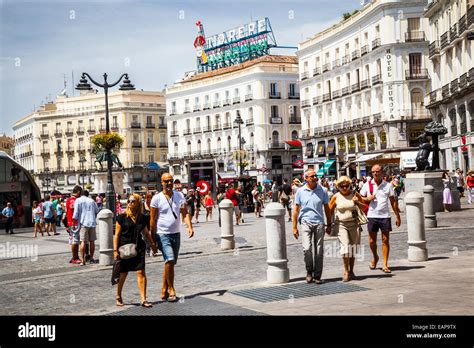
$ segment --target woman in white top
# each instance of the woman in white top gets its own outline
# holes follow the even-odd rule
[[[338,228],[338,237],[340,244],[340,252],[343,258],[344,271],[343,280],[345,282],[356,279],[354,272],[355,254],[359,251],[360,243],[360,226],[358,222],[358,213],[356,209],[356,204],[367,204],[368,202],[357,192],[351,190],[351,186],[352,182],[350,178],[346,176],[341,176],[336,183],[336,187],[340,190],[330,199],[329,206],[331,215],[336,211],[336,218],[335,222]]]
[[[451,184],[451,180],[447,171],[445,171],[442,176],[442,180],[444,188],[443,193],[443,200],[444,212],[449,212],[449,208],[452,203]]]

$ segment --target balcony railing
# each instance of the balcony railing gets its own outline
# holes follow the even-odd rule
[[[183,131],[183,135],[191,135],[192,131],[191,133],[191,129],[186,129]]]
[[[224,108],[225,106],[229,106],[231,104],[231,100],[229,99],[224,99],[223,104]]]
[[[40,134],[41,139],[42,138],[46,138],[49,137],[49,132],[46,130],[42,130]]]
[[[367,44],[361,47],[361,56],[362,56],[368,53],[369,51],[369,45]]]
[[[83,127],[78,127],[76,131],[77,134],[84,134],[85,132],[85,128]]]
[[[351,126],[351,121],[344,121],[343,124],[343,128],[345,129],[349,129]]]
[[[460,90],[463,90],[467,85],[467,73],[462,74],[459,78],[459,86]]]
[[[450,86],[450,90],[452,95],[456,94],[457,92],[458,94],[458,90],[459,84],[457,79],[456,79],[452,81],[451,80]]]
[[[342,94],[340,89],[338,90],[336,90],[332,92],[332,99],[336,99],[341,97]]]
[[[450,42],[452,42],[458,38],[458,25],[456,22],[450,29]]]
[[[166,142],[160,142],[159,147],[162,148],[167,148],[168,147],[168,143]]]
[[[289,124],[301,124],[301,118],[299,117],[293,116],[289,118]]]
[[[215,101],[213,104],[213,108],[219,108],[220,106],[220,101]]]
[[[437,98],[438,90],[437,90],[430,92],[429,97],[429,103],[432,104],[437,102]]]
[[[362,90],[370,87],[370,79],[365,79],[361,81],[360,85],[360,89]]]
[[[283,122],[282,123],[282,118],[277,116],[272,116],[270,120],[270,123],[273,124],[282,124]]]
[[[342,65],[348,64],[350,61],[350,56],[348,53],[346,56],[345,54],[342,58]]]
[[[354,50],[352,53],[352,60],[354,60],[360,57],[360,50],[356,49],[358,50]]]
[[[313,133],[314,135],[318,135],[322,133],[323,131],[323,127],[314,127],[313,129]]]
[[[155,128],[156,124],[155,126],[155,123],[146,123],[146,128]]]
[[[381,39],[379,38],[377,38],[373,40],[372,43],[372,50],[373,50],[379,47],[380,45],[381,47]]]
[[[245,123],[247,127],[248,126],[254,125],[254,121],[253,118],[249,118],[251,119],[247,119]]]
[[[196,112],[201,111],[201,106],[199,105],[194,105],[193,110],[193,112]]]
[[[440,45],[439,40],[436,40],[429,44],[429,58],[432,58],[434,55],[439,54],[440,50]]]
[[[272,142],[269,144],[269,148],[272,149],[284,149],[285,147],[285,143],[277,142]]]
[[[175,137],[179,136],[179,135],[178,131],[170,131],[170,137]]]
[[[142,143],[139,141],[132,141],[132,148],[140,148],[142,147]]]
[[[414,67],[405,71],[405,75],[407,80],[413,80],[428,79],[428,69]]]
[[[41,156],[49,156],[50,154],[49,150],[45,149],[41,149],[40,152]]]
[[[240,97],[234,97],[233,100],[233,104],[241,103],[240,102]]]
[[[150,148],[156,148],[156,142],[148,141],[147,142],[147,147]]]
[[[93,126],[89,126],[88,129],[88,133],[95,133],[96,132],[96,128]]]
[[[350,94],[350,87],[343,87],[342,90],[342,94],[341,92],[342,97],[343,97]]]
[[[210,126],[204,126],[203,129],[203,133],[212,132],[212,127]]]
[[[62,137],[62,130],[58,129],[56,131],[55,129],[54,136],[57,137]]]
[[[458,26],[458,34],[461,35],[466,31],[468,27],[467,24],[467,17],[465,14],[464,17],[463,15],[459,21]]]
[[[362,123],[363,125],[367,125],[371,123],[370,118],[370,116],[364,116],[362,119]]]
[[[305,72],[301,73],[301,79],[302,81],[309,78],[309,72],[307,71],[303,71]]]
[[[172,116],[177,114],[177,110],[176,109],[172,109],[170,112],[169,116]]]
[[[323,65],[322,70],[323,73],[329,70],[330,69],[330,65],[331,64],[327,63]]]
[[[340,59],[335,59],[332,64],[332,67],[333,69],[339,67],[341,64]]]
[[[449,84],[447,84],[442,87],[442,98],[444,99],[449,97],[450,93],[449,86],[450,88]]]
[[[167,129],[167,124],[165,123],[159,123],[158,127],[160,128],[158,129]]]
[[[136,129],[142,128],[141,127],[141,123],[137,122],[132,122],[130,127]]]
[[[382,117],[381,113],[377,113],[372,115],[373,119],[373,122],[376,123],[381,121]]]
[[[425,41],[425,35],[424,31],[410,31],[405,33],[405,41],[408,42],[418,42]]]
[[[211,108],[211,104],[208,102],[206,103],[204,103],[203,106],[203,110],[207,110]]]
[[[188,106],[187,105],[184,109],[184,113],[183,111],[184,114],[189,113],[191,112],[191,108]]]
[[[448,32],[445,32],[445,33],[441,35],[441,49],[443,49],[449,45],[449,43]]]
[[[329,93],[325,93],[327,94],[323,94],[323,96],[322,101],[325,102],[330,101],[331,99],[331,94]]]
[[[246,102],[249,101],[253,100],[253,94],[246,94],[245,96],[245,100]]]
[[[467,26],[470,27],[470,25],[474,24],[474,6],[471,5],[468,9],[467,14]],[[472,131],[472,128],[471,129]]]
[[[313,97],[312,102],[313,105],[317,105],[321,103],[322,101],[322,96],[316,96],[318,97]]]
[[[351,87],[351,93],[354,93],[359,91],[360,89],[360,84],[358,83],[354,83],[356,84],[352,84]]]
[[[359,118],[355,119],[352,120],[352,125],[353,127],[357,127],[361,125],[361,119]]]
[[[72,147],[68,147],[65,151],[69,156],[74,154],[74,148]]]
[[[316,76],[321,74],[321,68],[319,67],[317,67],[313,69],[313,76]]]
[[[65,132],[66,136],[72,136],[74,133],[73,129],[67,129]]]
[[[305,138],[310,136],[310,129],[304,129],[306,130],[302,130],[302,138]]]
[[[109,128],[113,131],[118,131],[119,130],[119,126],[116,124],[113,125]]]
[[[382,83],[382,76],[383,75],[379,74],[372,77],[372,85],[376,85],[380,83]]]
[[[61,149],[56,149],[54,152],[54,154],[58,157],[62,157],[63,155],[63,150]]]
[[[470,86],[473,82],[474,84],[474,68],[471,68],[468,73],[468,82]],[[472,127],[471,129],[473,129]]]
[[[202,131],[201,127],[197,127],[193,129],[193,134],[197,134],[202,132]]]
[[[291,93],[291,91],[288,95],[288,99],[300,99],[300,93],[296,92]]]
[[[270,92],[269,94],[269,98],[272,99],[281,99],[281,93],[279,92]]]
[[[301,108],[303,109],[311,106],[311,105],[309,100],[302,100],[301,104]]]
[[[225,130],[230,129],[232,128],[232,124],[230,123],[223,123],[223,129]]]

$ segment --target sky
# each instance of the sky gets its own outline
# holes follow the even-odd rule
[[[99,82],[104,72],[108,73],[109,81],[114,81],[123,73],[127,72],[136,89],[148,91],[160,91],[182,78],[184,72],[197,69],[193,43],[197,33],[196,21],[201,20],[206,36],[218,34],[257,19],[269,18],[278,46],[293,46],[340,21],[343,13],[361,8],[360,0],[202,0],[198,1],[130,0],[0,0],[0,134],[13,135],[13,124],[47,101],[52,101],[64,88],[65,78],[69,97],[73,95],[73,79],[76,85],[82,72],[87,72]],[[284,53],[295,53],[297,50],[285,50]],[[281,54],[282,50],[272,52]]]

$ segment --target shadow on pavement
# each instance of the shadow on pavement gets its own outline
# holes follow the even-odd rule
[[[192,299],[196,297],[201,296],[216,294],[220,296],[224,295],[228,290],[210,290],[212,291],[201,292],[194,294],[186,296],[177,296],[178,302],[177,300],[178,303],[181,298],[183,298],[187,300]],[[157,304],[166,303],[169,301],[164,300],[161,300],[157,301],[148,301],[154,305]],[[132,305],[140,306],[140,303],[132,303]]]
[[[449,257],[441,256],[437,257],[429,257],[428,260],[429,261],[439,260],[450,259]]]
[[[425,268],[425,266],[389,266],[392,271],[404,271],[414,269],[418,269]]]

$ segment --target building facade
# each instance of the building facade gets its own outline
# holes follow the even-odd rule
[[[0,136],[0,151],[4,151],[6,153],[11,156],[13,155],[14,143],[13,137],[8,136],[5,134],[4,134]]]
[[[426,35],[428,23],[423,14],[427,1],[400,1],[374,0],[365,4],[360,12],[305,41],[300,43],[297,54],[299,63],[302,119],[302,138],[304,142],[304,166],[317,168],[319,175],[333,176],[344,173],[352,177],[365,175],[372,160],[386,164],[396,172],[399,168],[400,159],[405,151],[418,145],[417,137],[431,117],[424,105],[424,97],[430,87],[428,68],[428,43]]]
[[[432,115],[433,119],[441,123],[448,129],[448,133],[440,140],[440,163],[442,167],[452,171],[459,167],[465,171],[473,168],[474,152],[474,45],[474,1],[470,0],[447,1],[432,1],[424,14],[429,20],[430,29],[428,33],[430,44],[429,48],[430,68],[430,73],[432,81],[432,91],[427,97],[426,104]]]
[[[290,150],[284,142],[297,138],[300,128],[298,73],[296,57],[267,55],[241,64],[201,73],[187,78],[166,89],[167,118],[169,142],[169,162],[174,175],[184,183],[195,183],[201,179],[210,181],[215,189],[218,179],[235,178],[241,173],[252,176],[257,176],[257,180],[280,179],[293,176],[292,162],[301,157],[301,150]],[[240,140],[239,136],[238,115],[242,118]],[[242,157],[242,167],[239,166]]]
[[[77,97],[58,96],[55,102],[51,102],[14,124],[15,148],[15,159],[34,175],[43,192],[53,189],[69,191],[76,184],[93,186],[93,175],[100,167],[91,151],[90,138],[95,134],[106,131],[104,95],[93,92],[83,93]],[[157,162],[162,165],[166,162],[167,148],[167,137],[164,96],[161,92],[127,91],[117,91],[109,94],[109,115],[110,129],[119,133],[125,140],[118,156],[123,166],[124,174],[124,188],[131,190],[144,190],[147,185],[152,189],[156,189],[157,172],[148,168],[148,164]]]

